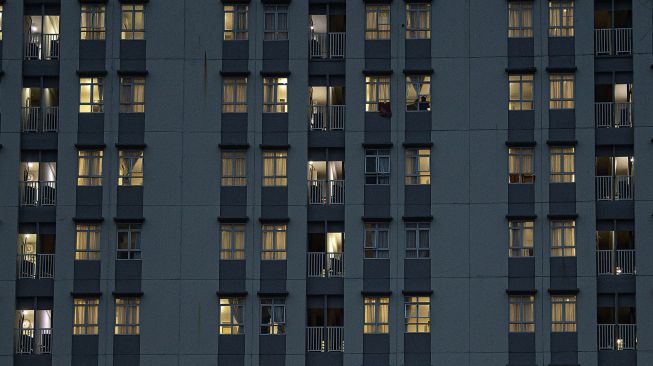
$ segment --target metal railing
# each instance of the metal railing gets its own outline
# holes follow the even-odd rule
[[[598,344],[598,350],[635,350],[637,345],[636,324],[597,324]]]
[[[32,328],[21,328],[16,329],[15,350],[15,354],[50,354],[52,350],[52,328],[46,328],[34,329]]]
[[[328,326],[326,327],[307,327],[307,351],[312,352],[344,352],[344,328],[341,326]]]
[[[626,250],[597,250],[597,275],[620,275],[625,274],[632,275],[636,274],[635,250],[630,249]]]
[[[53,107],[45,107],[45,113],[44,118],[42,118],[41,107],[22,107],[22,119],[21,132],[55,132],[58,130],[59,110],[58,105]]]
[[[309,56],[312,58],[345,58],[346,40],[346,32],[331,32],[325,33],[311,32],[309,40]]]
[[[309,125],[311,130],[344,130],[346,107],[345,105],[313,105],[309,107]]]
[[[21,279],[34,279],[39,278],[41,279],[54,278],[54,254],[19,254],[17,257],[17,276]]]
[[[595,55],[630,55],[632,52],[632,28],[608,28],[606,29],[595,29],[594,33],[595,35]]]
[[[344,253],[307,252],[307,277],[344,277]]]
[[[56,181],[28,181],[26,182],[20,182],[20,202],[21,206],[52,206],[56,204]]]
[[[308,180],[308,186],[309,204],[344,204],[345,187],[344,180]]]
[[[634,195],[633,188],[633,176],[619,175],[617,176],[596,176],[596,200],[632,200]]]
[[[60,53],[59,34],[50,34],[30,33],[25,35],[24,60],[54,60],[59,59]]]
[[[598,128],[625,128],[632,127],[633,123],[632,110],[632,102],[595,102],[595,121]]]

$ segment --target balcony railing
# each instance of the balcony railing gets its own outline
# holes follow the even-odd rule
[[[42,119],[41,108],[39,107],[22,107],[22,121],[21,132],[55,132],[58,130],[59,110],[58,106],[53,107],[45,107],[45,115]]]
[[[25,43],[24,56],[25,60],[54,60],[59,59],[59,34],[30,34],[25,35]]]
[[[309,44],[310,58],[321,58],[325,59],[330,58],[345,58],[346,40],[346,32],[335,32],[323,33],[311,32]]]
[[[16,329],[16,339],[15,350],[16,354],[50,354],[52,350],[52,328],[46,328],[35,329],[31,328],[22,328],[20,329]]]
[[[628,102],[619,103],[613,102],[595,102],[595,121],[598,128],[625,128],[632,127],[633,123],[632,112],[632,103]]]
[[[598,346],[599,350],[635,350],[637,343],[636,324],[597,324],[598,342]]]
[[[309,252],[307,255],[307,277],[344,277],[344,253]]]
[[[344,130],[346,107],[345,105],[312,105],[309,109],[309,121],[311,130]]]
[[[632,200],[634,195],[633,188],[633,177],[631,176],[619,175],[621,176],[596,176],[596,200]]]
[[[18,271],[17,276],[21,279],[49,279],[54,278],[54,254],[23,254],[17,256],[17,269]]]
[[[324,205],[339,204],[344,204],[344,193],[345,195],[344,186],[345,188],[344,180],[309,180],[308,183],[309,204],[320,204]]]
[[[20,202],[21,206],[52,206],[56,204],[56,181],[28,181],[20,183]]]
[[[630,55],[632,52],[632,28],[609,28],[607,29],[595,29],[595,55]]]
[[[307,351],[312,352],[344,352],[344,328],[341,326],[328,326],[326,327],[307,327]]]
[[[636,274],[635,250],[630,249],[626,250],[597,250],[597,275],[620,275],[624,274],[628,275],[632,275]]]

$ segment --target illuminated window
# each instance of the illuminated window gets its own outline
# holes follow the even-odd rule
[[[284,298],[262,298],[260,306],[261,316],[260,334],[276,335],[285,334],[286,330],[286,307]]]
[[[406,258],[416,259],[421,258],[429,258],[430,254],[430,224],[426,222],[422,223],[405,223],[406,237]]]
[[[97,335],[99,329],[98,320],[99,298],[75,298],[73,302],[74,311],[73,330],[73,335]]]
[[[390,183],[390,150],[383,150],[370,149],[366,150],[365,165],[365,184],[376,185],[386,185]]]
[[[117,249],[116,260],[140,260],[141,256],[142,224],[117,224],[117,244],[116,251]]]
[[[431,36],[430,31],[430,3],[408,3],[406,6],[406,39],[430,39]]]
[[[287,225],[283,224],[264,224],[262,227],[262,239],[261,260],[286,260],[286,247]]]
[[[263,186],[287,186],[287,151],[263,151]]]
[[[144,5],[122,5],[121,32],[121,40],[143,40],[145,35],[145,24]]]
[[[551,183],[571,183],[575,182],[575,147],[552,147],[550,151],[550,167],[551,171],[550,178]]]
[[[115,299],[115,322],[114,335],[140,335],[140,298],[134,297],[119,297]]]
[[[120,77],[120,113],[144,113],[144,103],[145,77]]]
[[[2,32],[3,26],[3,13],[4,13],[3,9],[3,5],[0,4],[0,42],[3,38],[3,30]]]
[[[75,260],[100,260],[100,242],[101,226],[98,224],[77,224],[76,227]]]
[[[222,111],[225,113],[243,113],[247,112],[247,77],[225,77],[223,80],[223,107]]]
[[[574,1],[568,0],[553,0],[549,2],[549,37],[574,37]]]
[[[365,226],[364,249],[364,258],[369,259],[389,259],[389,224],[385,223],[366,223]]]
[[[224,40],[248,40],[248,5],[224,5]]]
[[[430,333],[430,296],[405,296],[405,310],[404,314],[405,318],[406,333]]]
[[[390,39],[390,5],[366,5],[366,16],[365,39],[368,40],[381,40]]]
[[[406,111],[431,111],[431,104],[430,85],[431,79],[430,75],[408,75],[406,78]]]
[[[509,148],[509,184],[533,184],[535,179],[533,163],[534,152],[534,148]]]
[[[102,186],[102,174],[103,152],[102,150],[78,150],[78,171],[77,186]]]
[[[564,296],[559,296],[551,296],[551,332],[577,332],[576,317],[576,295]]]
[[[264,8],[265,23],[264,24],[264,40],[288,40],[288,7],[284,5],[269,5]]]
[[[531,333],[535,331],[535,297],[527,295],[525,296],[509,296],[509,331],[512,333]]]
[[[405,185],[426,185],[430,184],[430,149],[406,149],[406,170]]]
[[[247,154],[245,151],[224,151],[222,154],[222,167],[221,186],[246,186],[247,182],[246,174],[247,174],[246,170]]]
[[[509,75],[509,110],[531,110],[534,108],[533,97],[533,75]]]
[[[245,225],[241,224],[222,224],[220,228],[221,239],[220,256],[220,260],[245,260],[245,252],[244,248],[245,244]]]
[[[98,4],[81,4],[81,16],[80,39],[85,40],[104,40],[106,31],[105,26],[105,6]]]
[[[533,6],[532,1],[510,1],[508,4],[509,19],[508,30],[508,38],[520,38],[533,37]]]
[[[80,104],[79,113],[100,113],[104,112],[103,107],[103,78],[99,77],[90,77],[86,78],[80,78]]]
[[[557,220],[551,222],[551,257],[573,257],[576,255],[575,240],[575,220]]]
[[[385,108],[389,110],[390,108],[390,76],[366,76],[366,112],[376,112],[381,111]]]
[[[550,109],[571,109],[575,108],[574,93],[575,78],[573,74],[550,74]]]
[[[268,113],[288,113],[288,97],[287,93],[288,83],[288,78],[266,77],[263,80],[264,85],[263,112]]]
[[[143,156],[144,154],[142,150],[119,150],[119,167],[118,186],[143,186]]]
[[[534,221],[527,221],[511,220],[509,223],[509,257],[533,257],[534,235]]]
[[[387,334],[389,331],[389,307],[390,299],[387,297],[370,297],[366,296],[364,299],[364,334]]]
[[[232,297],[227,297],[223,298],[220,298],[219,331],[220,335],[225,335],[244,334],[245,329],[244,318],[244,305],[245,301],[244,298]]]

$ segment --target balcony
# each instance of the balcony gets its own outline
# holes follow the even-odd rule
[[[19,254],[17,257],[17,277],[20,279],[54,279],[54,262],[55,264],[54,254]]]
[[[595,120],[597,128],[628,128],[632,127],[633,120],[632,115],[632,103],[628,102],[595,102]]]
[[[635,257],[635,249],[628,249],[626,250],[597,250],[597,275],[632,275],[636,274]]]
[[[307,328],[306,342],[307,340],[307,352],[344,352],[344,327],[340,326],[335,326],[317,327],[311,326]]]
[[[17,354],[50,354],[52,350],[52,328],[42,328],[38,329],[28,328],[16,329],[15,352]]]
[[[335,205],[344,204],[345,186],[344,180],[308,180],[308,195],[309,204],[314,205]]]
[[[632,200],[634,195],[633,188],[633,177],[629,175],[619,175],[615,176],[596,176],[596,199],[600,201],[615,200]]]
[[[604,29],[594,29],[595,47],[595,55],[600,56],[617,56],[630,55],[632,52],[632,28],[608,28]]]
[[[58,128],[59,114],[59,106],[54,106],[50,107],[45,107],[45,115],[42,117],[41,107],[22,107],[22,115],[21,132],[29,133],[42,132],[57,132]]]
[[[615,350],[619,351],[624,350],[635,350],[637,343],[636,324],[597,324],[598,342],[598,350]]]
[[[59,50],[60,50],[59,43],[59,34],[52,34],[30,33],[25,35],[24,58],[26,60],[58,60],[60,55]]]
[[[342,59],[345,57],[346,41],[346,32],[311,32],[309,44],[309,55],[311,59]]]
[[[25,181],[20,183],[20,206],[54,206],[56,203],[56,181]]]
[[[344,277],[344,253],[309,252],[307,255],[307,277],[336,278]]]
[[[313,105],[309,107],[309,125],[311,130],[320,130],[325,131],[329,130],[334,131],[340,131],[344,129],[346,110],[346,105]]]

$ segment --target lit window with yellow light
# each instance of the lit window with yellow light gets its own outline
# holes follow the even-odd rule
[[[405,309],[404,313],[405,317],[406,333],[430,333],[430,296],[405,296]]]
[[[577,332],[576,315],[576,295],[555,295],[551,297],[551,332]]]
[[[365,40],[383,40],[390,39],[390,29],[391,25],[390,20],[390,5],[366,5]]]
[[[119,150],[119,165],[118,186],[143,186],[143,157],[144,155],[143,150]]]
[[[244,317],[244,306],[245,302],[244,298],[232,297],[225,297],[220,298],[219,311],[219,334],[224,335],[231,335],[244,334],[245,330]]]
[[[73,329],[73,335],[97,335],[99,328],[98,322],[99,298],[74,298],[73,303],[74,312]]]
[[[100,240],[101,228],[100,224],[82,223],[78,223],[76,227],[75,260],[100,260]]]
[[[549,37],[574,37],[574,0],[549,0]]]
[[[145,5],[140,5],[130,4],[128,5],[122,5],[121,10],[122,15],[121,18],[121,40],[143,40],[145,35]]]
[[[221,239],[220,244],[220,260],[245,260],[245,224],[222,224],[220,228]]]
[[[431,75],[406,75],[406,110],[409,111],[423,112],[431,110],[431,98],[430,87]]]
[[[141,76],[139,77],[126,76],[120,78],[120,113],[143,113],[145,104],[144,91],[145,93],[145,78]]]
[[[231,40],[248,40],[248,5],[224,5],[224,40],[228,41]]]
[[[575,237],[575,220],[555,220],[551,222],[551,257],[572,257],[576,256]]]
[[[534,106],[533,97],[533,89],[534,77],[530,74],[524,74],[514,75],[509,75],[509,110],[533,110]]]
[[[102,176],[103,150],[78,150],[78,173],[77,186],[102,186]]]
[[[387,334],[389,331],[389,305],[390,301],[389,297],[366,296],[364,299],[364,334]]]
[[[114,335],[140,335],[140,309],[141,299],[137,297],[119,297],[115,299],[115,318]]]
[[[261,260],[286,260],[286,247],[287,225],[283,224],[264,224],[261,229],[262,231],[262,237]]]
[[[80,102],[79,113],[103,113],[103,77],[82,77],[80,80]]]
[[[411,3],[406,3],[406,39],[430,39],[431,35],[430,28],[430,13],[431,5],[429,2],[419,3]]]
[[[533,251],[534,243],[534,222],[529,220],[510,220],[508,224],[509,226],[509,257],[532,257],[534,253]]]
[[[390,76],[366,76],[365,82],[366,84],[366,101],[365,112],[377,112],[386,110],[390,110]]]
[[[411,149],[406,149],[406,174],[405,185],[426,185],[430,184],[430,149],[426,148]]]
[[[551,147],[550,152],[550,167],[551,171],[550,178],[550,183],[571,183],[575,182],[575,147]]]
[[[81,4],[80,40],[104,40],[106,31],[105,26],[105,5],[99,4]]]
[[[225,77],[223,80],[223,104],[222,113],[243,113],[247,112],[247,84],[248,80],[247,77]]]
[[[508,38],[533,38],[533,1],[510,1],[508,4]]]
[[[529,147],[530,148],[509,148],[508,153],[509,164],[508,168],[509,174],[509,184],[533,184],[535,180],[534,165],[534,149]]]
[[[263,112],[268,113],[288,113],[288,78],[284,77],[265,77],[263,80]]]
[[[517,295],[513,296],[509,296],[509,333],[533,333],[535,330],[535,296],[529,295]]]
[[[568,109],[575,109],[575,98],[574,94],[575,84],[575,76],[572,74],[550,74],[549,78],[550,80],[550,97],[549,108],[553,110]]]
[[[287,186],[287,161],[288,155],[287,151],[263,151],[263,186]]]

